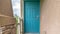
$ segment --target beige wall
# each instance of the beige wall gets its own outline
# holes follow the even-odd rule
[[[7,25],[14,24],[16,23],[16,19],[13,17],[5,16],[1,16],[0,14],[0,27],[3,26]]]
[[[13,16],[12,5],[11,4],[11,0],[0,0],[0,29],[3,30],[2,33],[3,34],[16,34],[16,20]],[[2,28],[3,29],[1,29],[1,28]],[[1,33],[1,32],[0,31],[0,33]]]
[[[41,5],[41,31],[40,29],[41,34],[60,34],[60,0],[42,0]]]
[[[0,15],[12,16],[13,16],[12,6],[11,1],[12,0],[0,0]]]

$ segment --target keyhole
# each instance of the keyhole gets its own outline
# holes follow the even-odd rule
[[[36,16],[36,19],[39,19],[39,16]]]

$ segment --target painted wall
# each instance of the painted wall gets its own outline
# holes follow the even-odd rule
[[[41,34],[60,34],[60,0],[42,0],[41,5],[41,31],[40,29]]]

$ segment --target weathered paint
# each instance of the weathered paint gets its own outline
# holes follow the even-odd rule
[[[40,31],[40,2],[24,2],[24,32],[27,33],[39,33]]]
[[[42,0],[41,9],[41,32],[40,30],[41,34],[60,34],[60,0]]]

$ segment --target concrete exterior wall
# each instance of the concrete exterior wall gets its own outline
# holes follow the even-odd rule
[[[12,5],[11,0],[0,0],[0,15],[12,16],[13,16]]]
[[[16,20],[13,16],[12,6],[10,1],[12,0],[0,0],[0,29],[1,30],[3,31],[2,32],[2,34],[16,34]],[[0,31],[0,34],[1,32],[1,31]]]
[[[40,30],[41,34],[60,34],[60,0],[42,0],[41,5],[41,26],[40,24],[41,28],[40,26],[41,29]]]
[[[0,27],[3,26],[7,25],[14,24],[16,23],[16,19],[12,17],[6,16],[0,16]]]

